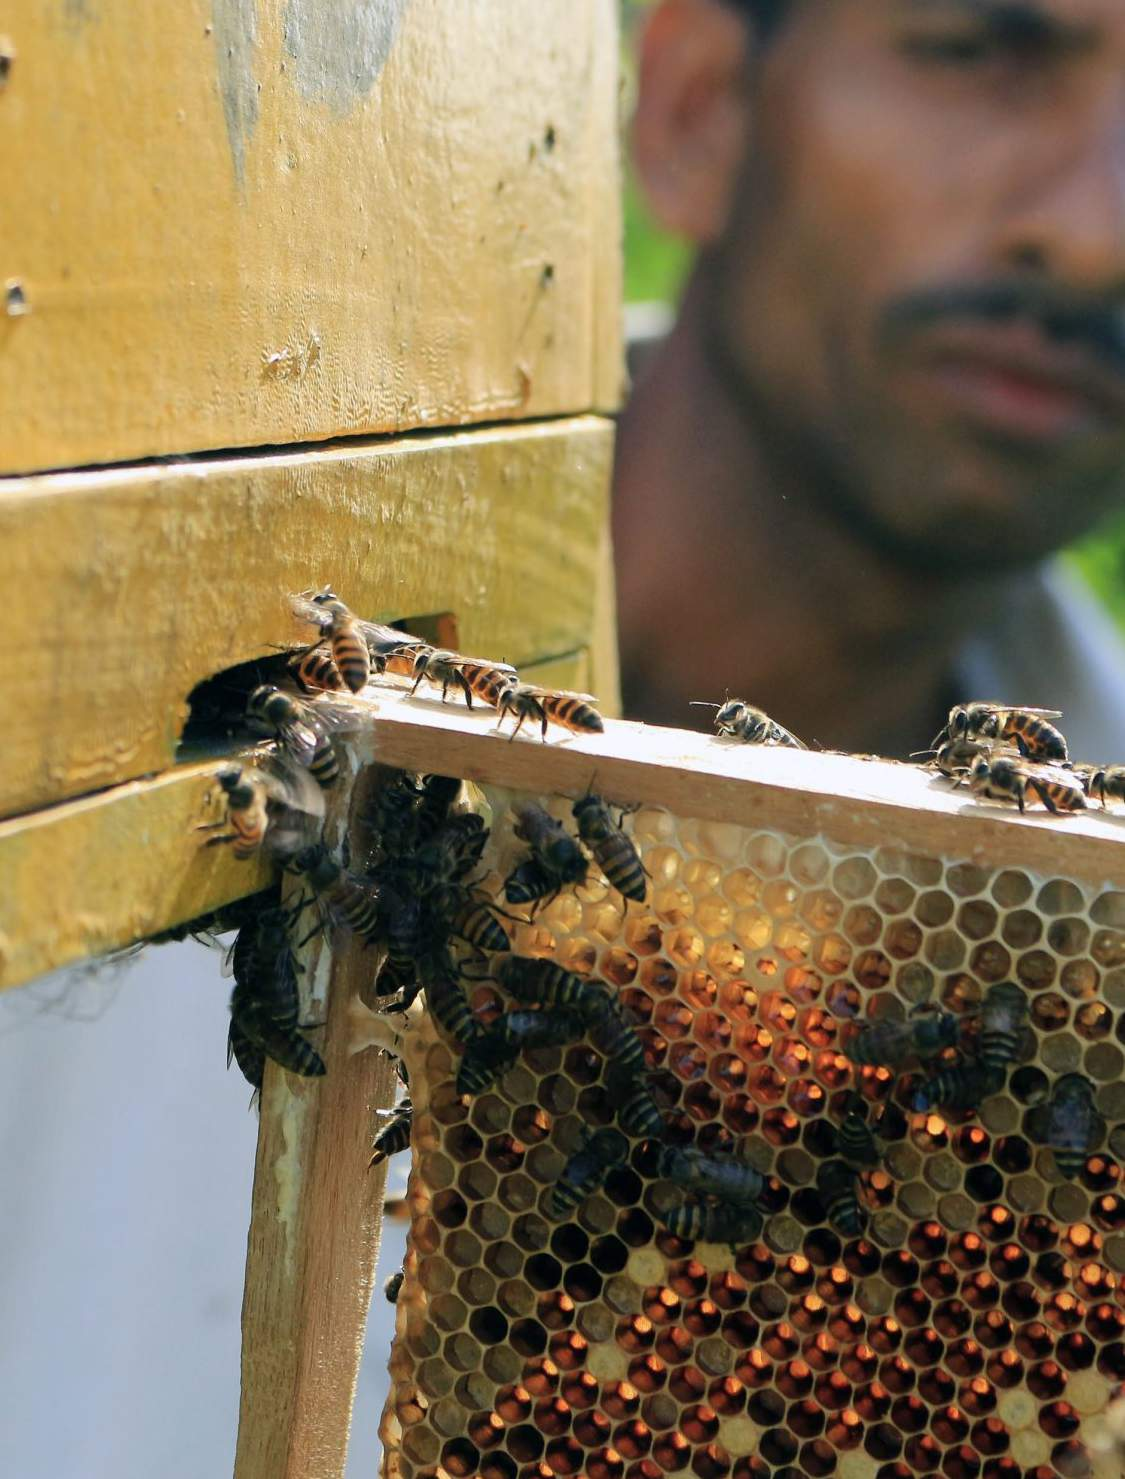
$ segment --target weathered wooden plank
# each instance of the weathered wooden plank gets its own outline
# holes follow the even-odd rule
[[[454,611],[463,647],[519,663],[588,646],[599,601],[607,600],[599,563],[607,510],[613,428],[601,419],[583,417],[541,424],[206,462],[42,476],[0,483],[0,584],[17,595],[0,652],[0,688],[19,697],[7,710],[0,816],[165,769],[172,761],[192,688],[206,677],[311,635],[289,612],[287,593],[331,582],[361,616],[390,618]]]
[[[57,6],[14,0],[3,17],[13,56],[0,98],[5,203],[0,232],[0,380],[0,473],[578,411],[611,404],[619,384],[616,28],[616,0],[537,0],[532,26],[523,6],[470,4],[463,0],[374,0],[325,7],[316,0],[186,0],[172,7]]]
[[[369,1043],[361,1021],[369,1016],[359,998],[371,985],[377,954],[360,943],[347,942],[331,956],[320,936],[303,949],[302,1020],[326,1025],[310,1033],[327,1065],[324,1078],[300,1081],[268,1064],[263,1089],[243,1305],[242,1387],[235,1479],[300,1479],[343,1475],[354,1393],[378,1251],[385,1168],[368,1171],[375,1110],[393,1102],[395,1074],[389,1057],[361,1049]],[[360,775],[351,801],[361,803],[373,779],[370,769]]]
[[[49,971],[122,948],[264,888],[271,875],[266,864],[236,861],[225,847],[205,848],[196,828],[224,814],[213,776],[221,761],[212,759],[182,764],[156,778],[123,785],[0,824],[0,990],[19,985]],[[528,679],[558,686],[585,687],[591,666],[584,650],[524,668]],[[381,701],[399,702],[402,693],[387,689]],[[418,700],[423,714],[431,711],[430,701]]]

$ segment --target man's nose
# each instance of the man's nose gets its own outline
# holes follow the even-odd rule
[[[1115,98],[1090,111],[1071,139],[1058,135],[1031,165],[1008,225],[1003,244],[1004,266],[1037,270],[1077,292],[1096,294],[1125,287],[1125,84]]]

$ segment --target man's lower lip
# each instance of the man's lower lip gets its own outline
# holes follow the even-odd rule
[[[1103,429],[1105,417],[1101,408],[1079,392],[1023,372],[976,362],[941,361],[926,368],[926,377],[941,398],[961,416],[988,430],[1019,440],[1043,444],[1065,441]]]

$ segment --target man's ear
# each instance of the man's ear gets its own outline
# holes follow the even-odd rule
[[[663,228],[700,245],[715,241],[725,226],[750,132],[749,116],[752,32],[748,19],[735,6],[719,0],[660,0],[647,20],[641,36],[638,60],[638,97],[632,130],[633,156],[637,176],[650,207]]]

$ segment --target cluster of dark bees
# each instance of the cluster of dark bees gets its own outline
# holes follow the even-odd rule
[[[576,733],[598,733],[603,727],[592,696],[522,684],[514,667],[445,650],[395,628],[358,619],[329,588],[292,599],[293,611],[322,635],[286,658],[290,687],[260,683],[249,695],[241,721],[252,736],[275,742],[259,766],[226,766],[216,774],[227,805],[225,820],[213,825],[208,845],[229,844],[235,856],[247,860],[263,849],[289,872],[299,874],[308,892],[283,908],[279,888],[161,937],[210,936],[235,927],[229,1051],[251,1084],[259,1090],[266,1056],[304,1077],[323,1074],[325,1066],[298,1023],[298,968],[291,941],[305,910],[315,906],[320,928],[340,927],[387,950],[386,985],[408,1005],[427,971],[434,1010],[453,1012],[457,972],[446,957],[445,944],[455,937],[478,949],[507,948],[507,935],[466,879],[479,860],[487,834],[479,816],[446,815],[462,783],[437,776],[393,784],[382,794],[370,826],[379,842],[371,858],[337,860],[320,838],[325,793],[341,776],[334,737],[359,728],[364,711],[344,695],[361,695],[373,678],[390,673],[440,688],[443,703],[451,693],[496,709],[499,721],[514,719],[513,740],[527,721],[545,738],[550,723]],[[549,863],[533,855],[509,896],[512,902],[531,902],[557,885]],[[584,836],[592,836],[601,824],[598,798],[589,797],[582,812]]]
[[[926,766],[959,785],[966,783],[975,798],[1015,805],[1022,813],[1029,803],[1042,805],[1049,813],[1064,814],[1084,810],[1091,799],[1105,807],[1111,802],[1125,802],[1125,766],[1071,762],[1066,737],[1051,721],[1062,718],[1060,711],[1008,706],[992,702],[973,702],[952,707],[947,721],[927,750],[917,753]],[[736,698],[716,707],[715,723],[718,734],[753,744],[806,748],[802,741],[762,711]]]

